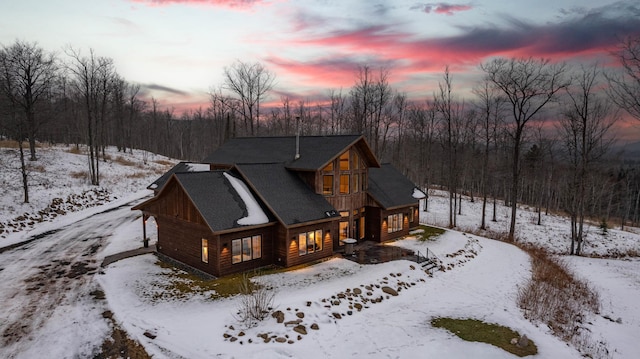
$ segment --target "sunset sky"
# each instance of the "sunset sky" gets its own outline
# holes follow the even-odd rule
[[[456,88],[464,95],[478,77],[478,64],[494,56],[533,56],[574,62],[599,60],[603,65],[612,65],[607,53],[625,36],[640,33],[640,1],[574,0],[507,0],[447,2],[320,0],[316,1],[256,0],[22,0],[0,2],[0,44],[9,45],[17,39],[34,42],[65,59],[64,46],[70,45],[87,53],[91,47],[97,55],[113,58],[119,73],[129,81],[141,84],[144,93],[178,109],[207,104],[209,90],[221,85],[223,69],[238,59],[248,62],[259,61],[276,75],[275,90],[270,99],[277,102],[283,94],[314,101],[326,95],[329,89],[349,89],[354,82],[357,65],[384,66],[391,70],[391,86],[415,99],[431,95],[446,66],[450,66]]]

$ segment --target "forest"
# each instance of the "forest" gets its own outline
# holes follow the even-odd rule
[[[477,65],[483,76],[469,88],[456,87],[455,74],[446,67],[437,82],[424,87],[437,88],[431,95],[417,100],[390,85],[393,68],[362,65],[354,70],[353,85],[347,89],[327,89],[325,99],[312,101],[283,95],[274,100],[276,75],[260,62],[237,61],[223,68],[224,82],[211,85],[209,106],[177,113],[172,107],[142,93],[140,85],[123,79],[111,58],[67,46],[60,55],[43,49],[38,44],[18,40],[0,47],[0,138],[18,142],[13,169],[21,173],[24,201],[29,202],[29,170],[38,161],[37,142],[73,145],[87,154],[87,182],[100,186],[100,165],[106,146],[115,146],[121,151],[140,149],[187,161],[199,161],[231,137],[250,136],[362,134],[381,162],[390,162],[422,188],[440,188],[449,192],[449,227],[456,227],[456,217],[465,211],[461,206],[463,194],[483,203],[482,230],[487,221],[495,220],[495,205],[498,200],[511,206],[511,227],[505,239],[515,240],[517,202],[537,209],[539,223],[543,213],[561,213],[571,217],[571,254],[580,254],[585,221],[595,222],[605,230],[609,226],[636,226],[640,220],[640,167],[637,161],[616,150],[613,130],[622,117],[640,121],[640,38],[629,37],[621,41],[610,57],[615,66],[558,63],[542,58],[493,58]]]

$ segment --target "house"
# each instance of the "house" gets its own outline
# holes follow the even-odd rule
[[[415,185],[391,165],[380,164],[364,138],[358,135],[270,137],[236,138],[228,141],[199,164],[181,162],[148,187],[154,190],[154,197],[134,207],[143,212],[143,227],[149,217],[153,216],[158,227],[157,252],[189,266],[217,277],[270,265],[288,267],[331,256],[342,249],[344,239],[387,241],[406,235],[418,224],[419,199],[424,196]]]

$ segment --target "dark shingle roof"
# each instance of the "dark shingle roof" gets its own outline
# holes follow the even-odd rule
[[[382,164],[380,168],[369,168],[368,191],[369,195],[379,204],[386,209],[397,207],[410,205],[418,203],[418,199],[413,197],[413,189],[417,186],[390,164]]]
[[[284,163],[288,168],[300,170],[317,170],[342,153],[345,149],[361,140],[365,143],[361,135],[340,135],[336,136],[300,136],[299,149],[300,157],[296,160],[294,159],[296,152],[296,136],[278,137],[252,137],[231,139],[202,161],[207,163],[231,165],[241,163]],[[367,148],[368,160],[377,166],[375,157]]]
[[[339,216],[334,207],[321,195],[315,193],[293,172],[286,169],[283,164],[246,164],[236,165],[236,169],[242,174],[253,187],[265,203],[285,225],[289,225]]]
[[[198,172],[176,173],[175,177],[207,223],[213,232],[241,227],[243,227],[236,222],[247,215],[247,210],[245,204],[228,180],[224,176],[225,171],[211,171],[207,172]],[[262,208],[272,221],[272,218],[261,203]]]
[[[147,188],[153,190],[157,192],[160,191],[165,184],[174,173],[194,172],[193,165],[203,165],[191,162],[180,162],[177,164],[164,174],[149,185]]]

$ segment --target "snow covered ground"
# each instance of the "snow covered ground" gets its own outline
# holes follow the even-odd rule
[[[578,351],[551,335],[548,329],[525,319],[515,300],[518,289],[530,275],[530,263],[526,254],[512,245],[450,230],[426,244],[410,238],[392,244],[424,252],[426,245],[452,269],[429,276],[416,263],[401,261],[372,265],[360,265],[338,257],[305,269],[260,277],[255,280],[274,288],[276,309],[285,313],[285,321],[300,319],[308,334],[301,334],[270,317],[253,328],[245,328],[234,316],[238,303],[237,298],[211,299],[206,293],[179,299],[153,296],[169,284],[171,269],[158,266],[156,257],[150,254],[123,260],[110,265],[102,271],[88,272],[73,278],[66,274],[48,284],[41,278],[45,292],[28,283],[55,261],[86,262],[92,267],[107,255],[139,247],[142,237],[139,214],[118,206],[149,196],[145,187],[159,175],[159,170],[151,170],[147,175],[133,176],[138,167],[113,161],[114,182],[103,181],[108,192],[119,200],[108,204],[65,214],[0,238],[0,247],[49,231],[59,230],[20,248],[0,253],[0,300],[4,303],[0,313],[0,333],[10,333],[23,317],[28,326],[17,331],[22,337],[1,338],[0,357],[16,358],[87,357],[105,337],[109,323],[99,315],[105,309],[112,310],[116,321],[155,358],[245,358],[336,357],[408,358],[421,357],[463,358],[508,358],[512,355],[488,344],[466,342],[446,331],[431,327],[430,320],[437,316],[468,317],[508,326],[535,341],[541,358],[580,358]],[[636,303],[640,297],[640,262],[639,258],[609,259],[565,257],[571,267],[599,291],[602,299],[601,314],[585,319],[594,340],[606,342],[612,358],[639,358],[640,350],[637,341],[640,330],[640,310]],[[25,212],[36,213],[50,204],[53,197],[63,198],[91,187],[63,175],[72,172],[73,155],[58,148],[53,150],[46,170],[57,175],[46,175],[49,184],[38,189],[31,206],[20,206],[20,193],[14,189],[0,199],[1,220],[8,221]],[[560,216],[543,216],[542,226],[534,225],[533,212],[524,208],[519,212],[517,237],[522,241],[538,243],[557,253],[565,253],[568,247],[568,223]],[[640,236],[611,229],[605,237],[593,226],[589,231],[585,252],[594,255],[609,255],[639,250]],[[429,212],[421,212],[421,221],[446,226],[447,202],[443,194],[434,192],[429,196]],[[479,223],[479,202],[465,202],[457,222],[463,230],[476,230]],[[491,230],[503,231],[508,224],[508,208],[500,206],[497,223],[488,222]],[[98,288],[105,291],[106,301],[95,301],[88,293]],[[9,173],[3,168],[0,178],[5,183],[13,183]],[[381,291],[386,286],[399,291],[397,297]],[[141,161],[135,152],[130,162]],[[10,159],[1,152],[3,164]],[[38,311],[39,301],[47,305]]]

